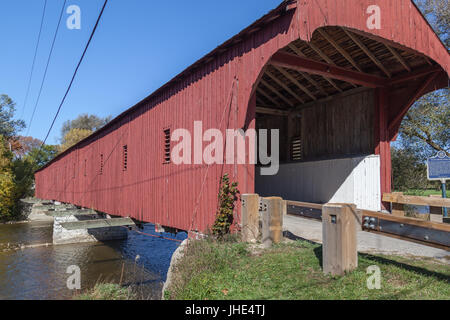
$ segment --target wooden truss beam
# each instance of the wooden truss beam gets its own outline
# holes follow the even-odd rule
[[[382,38],[379,37],[373,34],[367,33],[363,31],[352,29],[352,32],[362,36],[370,39],[384,44],[389,47],[396,48],[400,50],[412,53],[423,58],[425,62],[431,66],[433,65],[433,64],[428,57],[421,53],[413,49],[404,46],[398,43]]]
[[[344,28],[342,28],[343,30],[350,39],[372,60],[373,64],[374,63],[390,78],[392,77],[391,73],[387,69],[381,62],[357,36],[353,34],[349,31]]]
[[[289,46],[294,52],[302,57],[307,58],[307,56],[299,49],[295,46],[295,45],[291,44]],[[322,77],[326,80],[337,90],[340,92],[344,92],[343,91],[334,81],[327,77]],[[316,51],[319,55],[322,54],[328,59],[331,61],[331,65],[335,63],[325,55],[321,50],[317,48],[318,51]],[[326,91],[317,83],[316,87],[318,87],[321,92],[322,92]],[[310,77],[308,77],[312,80],[306,79],[309,80],[311,82],[311,80],[314,81],[315,80]],[[316,47],[312,44],[311,48],[315,49],[312,46]],[[303,73],[300,74],[304,75],[304,74],[308,75],[309,74]],[[325,93],[327,96],[329,95]],[[318,53],[319,51],[320,53],[320,54]]]
[[[292,96],[300,102],[303,103],[305,103],[305,101],[293,91],[286,85],[274,75],[269,71],[267,69],[266,74],[268,76],[275,82],[285,90]],[[315,99],[314,95],[313,98],[314,99]]]
[[[338,51],[341,55],[343,55],[346,60],[349,61],[352,66],[356,68],[359,72],[364,72],[361,68],[347,51],[344,49],[330,36],[328,34],[325,30],[321,29],[318,29],[319,33]]]
[[[285,97],[276,89],[268,83],[263,79],[261,79],[261,84],[262,84],[274,93],[281,99],[285,102],[292,107],[295,105]]]
[[[412,70],[411,68],[401,55],[393,48],[387,44],[384,44],[386,47],[391,53],[403,66],[408,72],[411,72]]]
[[[301,72],[299,73],[309,82],[313,85],[323,94],[327,96],[329,96],[328,95],[324,89],[309,75],[307,73]],[[298,55],[301,57],[307,58],[307,56],[298,48],[295,45],[291,44],[290,43],[289,48],[292,50]]]
[[[376,76],[365,73],[359,72],[336,66],[331,65],[324,63],[283,52],[277,52],[272,58],[270,63],[275,66],[316,74],[364,86],[374,88],[386,86],[386,79],[381,77]]]
[[[442,70],[440,66],[436,64],[436,66],[429,68],[431,67],[426,67],[407,74],[400,76],[397,77],[393,79],[388,82],[388,85],[391,86],[402,83],[412,80],[415,80],[427,75],[438,72]]]
[[[281,104],[278,102],[274,99],[264,92],[265,91],[259,88],[257,88],[257,93],[261,94],[263,96],[270,101],[276,106],[278,106]]]
[[[335,65],[336,65],[332,59],[328,57],[325,53],[313,43],[311,42],[308,43],[308,44],[310,48],[316,52],[323,60],[330,64]],[[342,93],[344,91],[339,87],[338,87],[336,83],[331,79],[327,77],[324,77],[329,83],[339,91]],[[354,87],[356,87],[355,84]]]
[[[273,115],[278,116],[288,116],[289,114],[289,112],[284,110],[282,110],[266,107],[256,107],[256,113],[261,114]]]
[[[279,68],[275,66],[272,66],[290,81],[295,85],[309,96],[314,100],[317,100],[317,98],[304,86],[287,72],[281,68]],[[305,103],[304,101],[301,103]]]

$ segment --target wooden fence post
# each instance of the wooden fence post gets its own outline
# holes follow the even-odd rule
[[[283,236],[282,223],[283,225],[283,208],[284,202],[282,198],[276,197],[270,197],[268,198],[263,198],[261,202],[262,208],[261,214],[262,228],[262,242],[265,247],[269,247],[274,243],[281,243]]]
[[[243,194],[241,197],[242,211],[241,215],[242,235],[242,241],[247,242],[256,242],[259,237],[259,194]]]
[[[392,212],[391,212],[393,216],[397,216],[401,217],[405,216],[405,209],[404,204],[401,204],[393,202],[392,205]],[[403,195],[403,193],[401,192],[394,192],[391,194]]]
[[[347,204],[326,204],[323,208],[322,222],[323,244],[323,271],[325,274],[342,275],[357,268],[358,264],[357,251],[356,206]]]
[[[443,216],[443,209],[442,207],[438,207],[431,206],[429,207],[430,211],[430,214],[439,215]],[[428,197],[433,198],[442,198],[442,196],[438,195],[431,195]]]

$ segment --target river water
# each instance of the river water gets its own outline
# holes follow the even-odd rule
[[[8,225],[0,225],[0,299],[70,299],[78,292],[67,289],[67,279],[71,276],[67,272],[68,266],[77,265],[81,271],[81,292],[89,289],[99,282],[108,282],[119,283],[122,277],[122,284],[131,286],[140,299],[159,299],[161,295],[161,289],[166,277],[172,255],[180,243],[137,233],[129,230],[127,240],[96,243],[49,246],[30,248],[29,245],[52,243],[52,222],[30,222]],[[159,235],[155,233],[153,225],[147,224],[142,231],[148,234]],[[181,240],[187,238],[184,232],[177,235],[163,234],[163,236]]]

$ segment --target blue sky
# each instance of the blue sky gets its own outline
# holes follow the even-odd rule
[[[116,116],[147,96],[197,60],[278,5],[282,0],[230,0],[226,1],[196,0],[191,1],[181,0],[166,1],[146,0],[109,0],[108,4],[96,33],[56,123],[47,142],[51,144],[58,143],[62,123],[83,113],[95,114],[103,117],[109,115]],[[39,50],[37,56],[28,102],[23,112],[24,101],[43,9],[44,0],[1,0],[0,5],[0,34],[2,41],[0,52],[0,94],[8,94],[17,104],[17,117],[23,116],[28,125],[37,97],[63,0],[48,0]],[[81,10],[81,30],[70,30],[65,26],[70,14],[64,13],[42,93],[29,135],[39,139],[44,138],[72,76],[104,0],[67,0],[66,8],[71,5],[78,5]]]

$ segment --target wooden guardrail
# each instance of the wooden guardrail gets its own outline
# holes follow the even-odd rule
[[[323,205],[319,204],[308,203],[304,202],[292,201],[287,200],[286,203],[286,213],[290,215],[294,215],[299,216],[310,219],[319,220],[323,219],[322,218],[322,211]]]
[[[407,196],[400,193],[387,193],[383,195],[383,201],[386,202],[411,205],[427,206],[442,207],[450,207],[450,198],[425,197],[419,196]]]
[[[401,217],[405,215],[405,210],[404,205],[430,206],[430,211],[437,211],[433,208],[443,208],[445,207],[450,208],[450,199],[437,197],[408,196],[404,195],[400,193],[389,193],[383,194],[382,201],[392,203],[392,215]]]
[[[450,224],[427,221],[419,219],[388,214],[366,210],[355,209],[354,215],[358,217],[358,222],[361,226],[362,230],[367,232],[376,233],[386,236],[413,242],[446,250],[450,250]],[[323,205],[294,201],[286,201],[287,210],[287,214],[318,220],[322,220]],[[435,205],[437,202],[431,202]],[[400,197],[400,201],[404,200]]]
[[[361,220],[362,230],[369,232],[376,233],[395,238],[409,241],[446,250],[450,250],[450,224],[427,221],[414,218],[397,216],[376,212],[365,210],[357,210],[359,216],[361,216]]]

